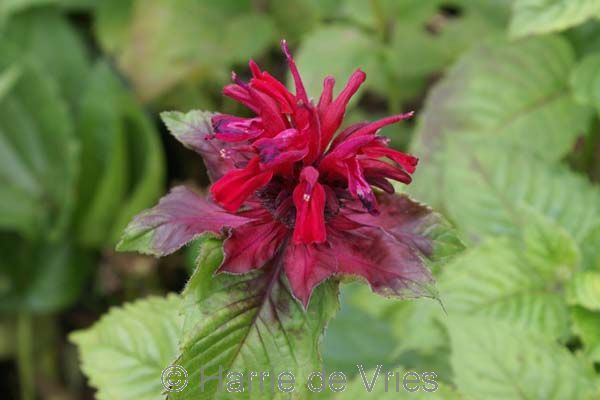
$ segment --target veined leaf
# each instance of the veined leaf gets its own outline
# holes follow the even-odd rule
[[[576,335],[578,335],[583,343],[585,353],[593,361],[600,362],[600,312],[589,311],[582,307],[573,307],[571,311],[571,317],[573,324],[573,330]]]
[[[579,399],[595,399],[599,394],[596,380],[592,368],[581,359],[574,356],[566,349],[544,335],[521,329],[510,322],[481,317],[460,317],[452,316],[448,321],[452,347],[452,364],[455,375],[455,381],[460,392],[475,399],[497,400],[514,399],[542,399],[546,400]]]
[[[164,298],[152,297],[127,304],[119,308],[114,308],[90,328],[71,334],[70,339],[78,346],[83,370],[90,380],[91,384],[97,389],[96,398],[100,400],[153,400],[164,399],[164,388],[161,382],[161,373],[176,358],[178,341],[182,334],[183,319],[178,312],[181,305],[181,298],[172,294]]]
[[[600,192],[583,177],[579,176],[564,166],[545,162],[535,155],[510,146],[505,146],[488,141],[481,141],[463,137],[449,145],[440,170],[443,174],[444,185],[440,193],[444,195],[444,207],[453,221],[466,235],[468,240],[474,242],[485,236],[504,235],[515,236],[523,225],[521,209],[525,207],[543,215],[564,228],[579,242],[583,241],[597,225],[600,218]]]
[[[510,32],[513,37],[519,37],[531,34],[542,34],[556,31],[560,31],[582,23],[587,20],[600,15],[600,3],[596,0],[515,0],[513,4],[513,16],[510,27]]]
[[[568,77],[575,63],[573,51],[564,39],[556,36],[550,36],[524,40],[512,43],[492,42],[479,46],[466,54],[455,64],[444,79],[435,86],[427,100],[419,122],[412,150],[428,168],[418,169],[410,189],[418,194],[418,198],[428,201],[433,207],[439,207],[444,194],[439,190],[431,189],[447,186],[444,180],[445,154],[448,146],[467,134],[489,139],[492,144],[508,143],[518,148],[525,148],[548,160],[558,160],[568,152],[578,135],[582,134],[588,126],[592,114],[589,109],[578,104],[572,97],[568,83]],[[470,151],[464,150],[461,156]]]
[[[592,106],[599,110],[600,110],[600,53],[592,53],[584,58],[575,68],[571,75],[570,83],[576,100],[583,104]]]
[[[169,399],[210,399],[229,398],[237,393],[228,393],[227,389],[236,389],[240,386],[227,386],[227,370],[245,374],[244,384],[247,392],[248,371],[273,371],[277,374],[288,370],[295,375],[295,395],[300,396],[306,390],[305,381],[307,374],[320,369],[319,345],[326,323],[338,309],[337,285],[330,281],[319,286],[314,292],[307,312],[291,295],[277,261],[258,270],[242,275],[214,274],[222,259],[221,240],[212,239],[205,241],[197,268],[183,293],[185,322],[185,334],[177,363],[188,371],[190,384],[181,392],[170,394]],[[289,393],[272,392],[269,385],[263,392],[255,384],[252,398],[289,398]],[[223,386],[219,391],[217,379],[206,382],[203,389],[200,385],[200,376],[217,376],[220,367],[223,372]]]
[[[579,271],[573,278],[567,290],[567,298],[569,303],[573,305],[579,305],[594,311],[600,311],[600,271]]]

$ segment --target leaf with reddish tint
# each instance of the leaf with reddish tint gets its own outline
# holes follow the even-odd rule
[[[215,114],[211,112],[195,110],[187,113],[183,113],[174,111],[161,113],[161,117],[172,135],[186,147],[196,152],[202,156],[210,179],[214,182],[227,172],[233,168],[234,164],[232,159],[223,157],[222,150],[227,150],[227,144],[223,142],[209,139],[213,133],[213,129],[211,123],[211,119]]]
[[[243,373],[245,387],[248,392],[247,379],[249,371],[270,371],[275,373],[275,396],[271,392],[270,381],[266,380],[264,393],[260,393],[257,378],[253,382],[252,398],[286,398],[290,395],[278,391],[276,375],[287,370],[295,376],[294,394],[300,398],[306,398],[306,377],[312,371],[319,370],[321,365],[319,346],[325,326],[338,309],[337,283],[329,281],[319,286],[314,292],[310,307],[306,310],[292,297],[284,277],[281,254],[262,268],[242,275],[214,274],[222,261],[221,240],[209,239],[204,243],[196,269],[183,293],[184,335],[181,345],[181,353],[176,362],[189,372],[188,385],[182,392],[170,394],[169,399],[212,399],[229,398],[226,375],[228,371]],[[205,383],[204,389],[200,387],[200,373],[206,377],[218,375],[219,367],[223,369],[223,388],[219,390],[216,378]]]
[[[170,193],[161,199],[158,205],[141,213],[128,225],[122,238],[116,248],[121,251],[137,251],[141,253],[162,256],[172,253],[203,233],[219,233],[225,229],[237,226],[247,222],[246,218],[228,213],[187,188],[180,186],[172,189]]]

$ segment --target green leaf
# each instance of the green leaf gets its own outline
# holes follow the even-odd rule
[[[132,218],[142,210],[152,206],[164,191],[165,171],[165,163],[162,145],[158,131],[144,111],[140,107],[137,101],[128,93],[123,91],[119,99],[118,108],[121,112],[121,122],[123,131],[127,132],[125,136],[127,151],[126,159],[128,163],[127,169],[129,186],[125,195],[126,199],[120,206],[113,223],[110,239],[111,243],[117,243],[121,236],[124,229]]]
[[[600,271],[580,271],[572,279],[567,290],[567,298],[570,305],[579,305],[593,311],[600,311]]]
[[[11,90],[14,85],[18,80],[20,76],[20,69],[17,65],[13,65],[4,69],[4,70],[0,72],[0,99]]]
[[[128,184],[128,167],[125,126],[122,122],[118,107],[123,90],[107,65],[102,62],[95,67],[86,89],[82,96],[77,127],[82,149],[81,158],[81,173],[78,186],[78,209],[74,219],[77,223],[78,240],[88,246],[99,246],[105,243],[114,223],[114,214],[120,210],[124,202]]]
[[[488,317],[449,317],[448,322],[452,346],[452,364],[455,375],[455,380],[460,392],[475,399],[497,400],[514,399],[596,399],[599,393],[592,367],[546,336],[519,328],[507,321],[499,321]]]
[[[367,287],[362,284],[353,284],[344,287],[342,291],[341,310],[328,325],[323,344],[324,367],[327,372],[340,371],[349,376],[358,373],[356,363],[362,363],[365,369],[370,369],[379,364],[389,365],[397,361],[397,354],[391,351],[396,345],[391,324],[383,318],[375,318],[348,301],[353,292],[360,287]],[[367,288],[369,299],[373,298],[376,303],[379,298]]]
[[[176,357],[178,340],[182,333],[183,318],[178,313],[181,303],[181,298],[171,294],[165,298],[151,297],[113,309],[90,328],[71,334],[70,340],[78,346],[83,370],[92,385],[97,389],[96,398],[100,400],[145,400],[164,399],[161,377],[162,372]]]
[[[31,237],[48,235],[54,237],[61,235],[68,224],[74,200],[74,187],[77,171],[78,148],[67,106],[54,82],[34,62],[20,64],[20,76],[0,101],[0,227],[17,230],[23,234]],[[0,69],[6,60],[0,57]],[[4,54],[2,45],[0,42],[0,54]]]
[[[542,34],[550,32],[561,31],[580,24],[587,20],[600,15],[600,2],[596,0],[515,0],[513,4],[513,15],[510,26],[510,34],[514,37],[520,37],[532,34]]]
[[[92,262],[91,255],[66,242],[56,244],[27,242],[13,235],[3,234],[0,237],[0,251],[2,255],[0,262],[0,312],[10,314],[21,311],[40,313],[48,313],[58,311],[70,305],[78,299],[92,268]]]
[[[418,170],[411,188],[422,199],[437,207],[441,205],[442,192],[431,188],[445,186],[443,174],[446,167],[442,165],[448,145],[459,140],[467,134],[486,139],[495,144],[505,143],[530,150],[546,160],[558,160],[570,150],[577,136],[584,132],[588,126],[591,115],[590,110],[577,104],[573,98],[568,86],[568,77],[575,61],[573,51],[564,39],[555,35],[518,41],[513,43],[491,42],[477,47],[463,56],[434,88],[426,101],[424,110],[421,114],[412,150],[426,167]]]
[[[253,12],[250,0],[227,0],[216,3],[210,0],[178,0],[170,2],[159,0],[136,0],[109,4],[103,8],[97,31],[100,35],[100,42],[106,46],[106,50],[115,55],[119,66],[132,82],[139,97],[145,101],[153,100],[182,82],[196,81],[208,77],[219,77],[225,79],[232,63],[243,62],[263,51],[275,41],[273,23],[267,16]],[[153,61],[140,63],[140,59]]]
[[[600,271],[600,252],[598,252],[598,243],[600,243],[600,223],[594,227],[589,232],[583,239],[581,243],[582,259],[582,269],[591,269]]]
[[[378,59],[383,56],[383,49],[374,39],[355,28],[338,25],[331,25],[314,31],[305,37],[300,48],[295,53],[295,58],[309,96],[317,101],[322,91],[324,77],[331,75],[336,79],[336,86],[334,92],[339,93],[352,73],[359,68],[366,72],[369,77],[365,83],[368,88],[381,71]],[[360,91],[356,97],[360,97]]]
[[[600,313],[587,310],[581,307],[573,307],[571,311],[571,317],[573,324],[573,330],[576,335],[579,336],[583,343],[586,355],[593,361],[600,362]]]
[[[432,375],[424,376],[429,382],[424,382],[422,374],[435,371],[417,371],[400,366],[396,366],[388,370],[381,369],[377,376],[373,389],[369,392],[371,382],[377,371],[376,369],[370,370],[364,372],[364,378],[360,375],[356,376],[346,387],[345,390],[337,394],[334,398],[336,400],[373,399],[382,400],[404,400],[408,399],[439,400],[459,400],[464,398],[450,386],[442,383],[437,378]],[[396,382],[398,378],[394,375],[389,380],[386,391],[385,374],[389,371],[399,374],[399,387],[397,391]],[[411,372],[419,374],[419,383],[412,383],[416,378],[414,374],[405,375]],[[406,375],[408,382],[405,387],[404,378]],[[412,390],[417,389],[416,391],[412,392],[406,389]]]
[[[558,241],[548,247],[544,246],[545,242],[537,238],[533,241],[525,238],[522,242],[505,238],[491,239],[470,250],[446,267],[438,283],[441,298],[450,315],[481,315],[492,316],[510,321],[514,325],[525,326],[555,338],[565,337],[568,332],[568,309],[561,292],[555,289],[565,282],[568,272],[574,270],[577,260],[577,247],[571,240],[563,242],[563,235],[557,238],[555,232],[544,226],[543,234],[549,241]],[[552,252],[557,251],[555,244],[569,249],[563,257],[557,257]],[[543,263],[531,262],[531,258],[544,261]]]
[[[592,106],[599,110],[600,110],[600,53],[592,53],[594,54],[587,55],[576,67],[572,72],[570,82],[575,99],[583,104]]]
[[[50,77],[58,84],[58,89],[73,111],[76,111],[80,96],[86,84],[90,70],[87,51],[79,34],[57,10],[43,8],[34,10],[12,18],[3,33],[3,45],[11,49],[14,59],[31,59],[42,67],[45,75]]]
[[[291,295],[277,261],[258,270],[240,275],[214,274],[222,259],[221,240],[209,239],[204,244],[197,268],[183,292],[185,321],[185,335],[177,362],[189,372],[189,385],[180,393],[170,393],[170,399],[228,398],[226,372],[231,371],[243,373],[246,378],[249,371],[291,371],[295,377],[296,395],[301,396],[306,389],[305,382],[307,374],[320,369],[319,345],[325,326],[338,309],[337,286],[333,281],[325,282],[315,290],[307,312]],[[200,372],[204,372],[204,377],[217,375],[220,367],[223,371],[224,387],[219,392],[216,380],[207,381],[203,391],[200,385]],[[274,398],[268,389],[263,392],[253,392],[253,398]]]

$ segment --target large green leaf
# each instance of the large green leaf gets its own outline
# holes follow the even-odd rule
[[[582,307],[573,307],[571,313],[571,317],[573,324],[573,330],[575,334],[579,336],[583,344],[585,352],[590,359],[596,362],[600,362],[600,312],[589,311]]]
[[[577,246],[567,233],[558,226],[542,219],[525,218],[527,225],[521,239],[498,238],[489,240],[470,250],[445,268],[439,282],[440,295],[449,315],[487,315],[508,320],[514,325],[524,326],[556,338],[565,338],[568,332],[568,308],[561,292],[555,288],[563,286],[580,260]]]
[[[451,317],[448,322],[452,346],[452,362],[456,383],[461,393],[472,398],[489,400],[524,399],[556,400],[569,399],[595,399],[599,395],[597,381],[590,365],[575,356],[546,336],[519,328],[510,322],[481,317]]]
[[[576,67],[572,73],[570,81],[574,96],[577,100],[583,104],[589,105],[594,107],[598,110],[600,110],[600,53],[592,53],[584,58]]]
[[[0,291],[0,312],[9,314],[19,312],[48,313],[58,311],[77,300],[91,271],[92,263],[90,254],[83,252],[75,246],[67,242],[53,244],[41,242],[27,242],[14,235],[2,234],[0,238]]]
[[[589,123],[591,115],[589,108],[580,106],[572,97],[568,83],[569,74],[575,63],[573,51],[564,39],[555,36],[537,37],[512,43],[492,42],[481,45],[464,55],[452,68],[444,79],[435,86],[426,102],[413,144],[413,153],[420,157],[422,166],[415,175],[415,181],[411,187],[423,199],[435,206],[440,204],[442,192],[435,189],[445,186],[443,174],[448,165],[442,165],[447,146],[466,134],[488,139],[496,143],[509,143],[532,151],[547,160],[558,160],[568,152],[578,135],[583,134]],[[470,154],[470,150],[465,150],[462,154]]]
[[[574,173],[564,166],[556,164],[549,164],[535,155],[511,146],[506,146],[490,141],[482,141],[471,138],[455,138],[448,147],[439,166],[439,177],[442,182],[438,188],[438,194],[444,196],[441,204],[455,224],[465,233],[469,241],[475,242],[487,235],[515,235],[523,224],[521,212],[523,206],[547,217],[564,228],[579,242],[583,241],[597,225],[600,218],[600,192],[584,178]]]
[[[19,77],[0,100],[0,227],[14,229],[30,237],[46,235],[59,236],[67,226],[74,200],[74,186],[77,169],[78,146],[74,133],[67,106],[54,82],[33,61],[21,63]],[[0,57],[0,69],[4,67],[4,63],[9,60]],[[2,52],[2,43],[0,43],[0,54],[7,54]]]
[[[252,11],[251,0],[229,0],[217,2],[209,0],[178,0],[167,2],[160,0],[135,0],[131,1],[110,1],[108,5],[102,6],[97,30],[101,42],[109,52],[115,54],[120,67],[131,80],[139,97],[144,100],[152,100],[182,82],[193,81],[203,77],[227,77],[233,63],[242,62],[264,50],[275,41],[273,23],[265,16]]]
[[[82,146],[81,167],[81,175],[78,186],[78,207],[76,217],[79,242],[88,245],[103,245],[113,225],[115,212],[121,209],[127,188],[128,171],[125,127],[121,120],[120,110],[117,109],[122,90],[119,83],[106,64],[98,64],[95,69],[85,91],[81,97],[80,113],[77,127]]]
[[[513,4],[513,16],[510,27],[510,32],[512,36],[517,37],[533,34],[540,34],[563,30],[576,25],[580,24],[589,19],[600,15],[600,1],[596,0],[515,0]]]
[[[78,33],[58,11],[52,9],[42,8],[23,13],[11,19],[2,34],[3,45],[12,51],[11,57],[19,58],[30,57],[34,59],[36,64],[43,66],[44,74],[54,79],[60,92],[75,111],[82,92],[86,84],[90,68],[87,53],[83,41]]]
[[[332,280],[323,284],[314,291],[309,308],[305,311],[299,302],[292,297],[285,281],[278,261],[264,266],[259,270],[241,275],[214,274],[222,259],[221,240],[211,239],[204,242],[197,269],[183,292],[185,323],[185,334],[177,363],[188,371],[190,384],[181,392],[170,394],[169,399],[193,399],[248,398],[248,393],[227,393],[226,372],[231,371],[245,374],[246,390],[248,371],[271,371],[278,374],[287,370],[295,375],[295,395],[300,396],[306,390],[305,379],[309,373],[320,369],[319,345],[325,326],[338,309],[337,286]],[[261,392],[256,386],[251,398],[290,398],[288,393],[271,392],[269,387]],[[200,384],[200,374],[207,376],[217,376],[220,367],[223,371],[223,388],[219,391],[216,380],[207,381],[202,391]]]
[[[126,197],[115,216],[111,234],[109,240],[113,243],[117,243],[122,234],[123,230],[133,217],[142,210],[153,205],[164,191],[165,169],[165,161],[159,133],[146,113],[129,93],[122,91],[117,105],[120,112],[122,128],[125,133],[127,152],[126,158],[128,162],[127,169],[127,175],[128,189],[125,195]]]
[[[96,398],[100,400],[153,400],[164,399],[161,377],[163,371],[176,358],[178,341],[182,334],[183,318],[178,314],[182,299],[174,294],[164,298],[152,297],[127,304],[122,307],[113,309],[90,328],[71,334],[70,338],[79,348],[82,369],[89,379],[91,384],[97,389]]]

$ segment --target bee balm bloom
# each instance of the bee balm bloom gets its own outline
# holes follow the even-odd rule
[[[295,63],[284,40],[282,48],[294,81],[295,94],[251,60],[252,78],[246,83],[233,74],[233,83],[224,88],[224,94],[248,107],[255,115],[249,118],[200,112],[187,114],[165,113],[164,118],[172,133],[185,145],[203,155],[212,184],[209,199],[204,198],[183,187],[176,187],[154,207],[135,218],[127,229],[122,248],[133,249],[156,255],[164,255],[175,251],[198,235],[210,233],[224,236],[224,259],[219,272],[244,273],[276,261],[278,270],[286,275],[293,295],[307,307],[313,288],[331,276],[357,276],[367,281],[375,291],[387,295],[425,295],[431,278],[424,259],[432,254],[432,243],[424,234],[432,219],[431,210],[405,196],[396,195],[389,179],[408,184],[417,164],[417,158],[388,147],[389,140],[377,134],[381,127],[407,119],[412,113],[397,115],[372,122],[359,123],[340,130],[348,102],[365,80],[366,74],[360,70],[353,73],[343,89],[334,97],[334,78],[326,77],[317,103],[309,98]]]

